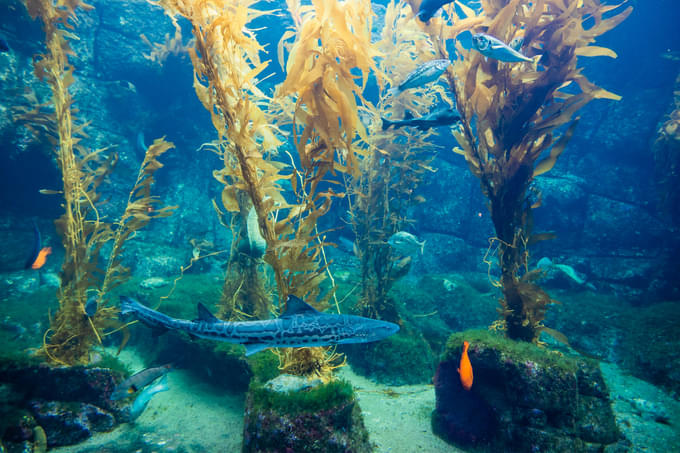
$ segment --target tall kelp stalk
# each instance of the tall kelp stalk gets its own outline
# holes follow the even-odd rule
[[[281,169],[289,167],[271,159],[280,145],[270,114],[260,107],[272,102],[257,86],[259,74],[266,68],[267,62],[260,62],[259,53],[262,49],[248,25],[254,18],[270,13],[252,8],[253,1],[196,1],[186,2],[163,0],[159,2],[173,18],[179,15],[190,21],[195,39],[195,49],[190,53],[195,72],[195,89],[200,100],[210,113],[219,137],[218,151],[224,162],[224,168],[214,172],[216,178],[223,183],[222,206],[232,213],[250,213],[250,203],[256,216],[259,232],[266,243],[265,261],[271,266],[277,286],[281,311],[288,295],[294,294],[313,304],[323,301],[320,297],[325,267],[319,264],[323,245],[316,232],[316,224],[319,217],[328,211],[333,194],[317,192],[317,184],[322,180],[315,170],[282,174]],[[303,350],[295,357],[282,354],[282,370],[298,374],[329,375],[335,355]],[[302,194],[296,202],[288,203],[281,192],[280,182],[285,178]],[[247,294],[254,290],[261,295],[261,290],[225,283],[225,296],[234,295],[238,291]],[[261,278],[251,275],[242,280],[243,285],[261,284]],[[225,312],[242,311],[235,301]],[[276,308],[269,303],[266,311],[277,312]]]
[[[91,9],[89,5],[77,0],[53,3],[49,0],[27,0],[26,5],[32,18],[41,18],[46,35],[47,52],[35,61],[36,75],[50,85],[52,92],[52,106],[38,106],[35,110],[18,115],[17,120],[34,129],[39,129],[49,137],[54,146],[63,181],[64,213],[56,222],[57,230],[61,236],[65,252],[61,273],[61,285],[58,292],[59,308],[45,336],[42,351],[51,362],[64,365],[88,364],[90,347],[101,340],[105,328],[117,326],[115,309],[102,299],[107,291],[128,277],[120,263],[120,254],[123,244],[130,234],[145,225],[149,218],[169,215],[167,208],[149,212],[154,202],[149,193],[154,171],[162,165],[155,159],[171,146],[159,140],[149,149],[123,218],[115,230],[100,218],[96,206],[100,197],[97,190],[104,178],[110,173],[116,160],[115,153],[105,158],[104,149],[90,150],[80,142],[85,136],[83,124],[77,124],[72,111],[72,98],[68,89],[74,82],[73,69],[68,60],[68,55],[73,54],[68,41],[77,20],[76,8]],[[114,241],[114,249],[104,272],[98,267],[102,248],[108,241]],[[85,308],[89,297],[96,299],[98,307],[96,313],[86,316]],[[53,112],[44,112],[52,107]]]
[[[223,208],[232,213],[247,213],[252,205],[256,216],[258,228],[267,245],[266,260],[272,267],[280,292],[279,296],[284,300],[288,293],[284,284],[284,267],[274,252],[277,240],[274,221],[275,211],[288,207],[277,183],[283,178],[278,167],[268,158],[280,144],[270,120],[260,106],[267,103],[268,99],[257,86],[259,74],[266,68],[267,62],[260,62],[259,53],[262,49],[248,25],[255,18],[268,13],[251,8],[253,1],[187,1],[164,0],[154,3],[163,7],[176,25],[177,16],[187,19],[190,23],[195,40],[195,47],[189,51],[195,73],[194,87],[200,101],[211,114],[212,122],[218,134],[215,149],[223,162],[223,168],[214,172],[214,177],[224,185],[221,198]],[[251,262],[240,258],[233,260],[225,282],[222,313],[236,316],[247,311],[249,315],[267,316],[272,309],[271,302],[265,301],[262,279],[257,276],[257,266]],[[258,302],[244,300],[248,295],[257,297]],[[240,273],[244,276],[235,285],[235,280]]]
[[[411,257],[397,256],[386,241],[397,231],[408,230],[413,221],[406,216],[409,208],[426,200],[415,192],[426,173],[435,171],[429,166],[436,155],[435,148],[430,142],[433,131],[383,130],[381,118],[390,113],[393,119],[403,117],[406,111],[427,114],[442,99],[449,98],[440,85],[432,85],[425,88],[409,90],[396,97],[386,97],[386,89],[381,89],[381,102],[376,106],[366,102],[361,110],[368,133],[366,142],[355,145],[367,147],[369,152],[360,163],[359,177],[346,177],[350,195],[350,218],[355,237],[356,251],[360,261],[362,294],[357,307],[359,312],[368,316],[395,322],[400,320],[394,300],[388,297],[388,292],[396,280],[409,272]],[[437,58],[428,36],[410,19],[408,5],[391,2],[385,11],[385,24],[380,41],[373,44],[381,54],[378,65],[380,71],[392,80],[392,86],[397,85],[418,65]]]
[[[619,6],[602,5],[598,0],[482,0],[479,14],[457,1],[448,6],[445,17],[434,18],[422,26],[440,45],[438,51],[443,58],[449,57],[443,44],[465,30],[475,33],[486,33],[508,43],[517,38],[523,38],[522,53],[538,61],[533,63],[504,63],[464,48],[460,42],[456,42],[457,57],[451,70],[447,73],[450,86],[455,95],[462,118],[462,127],[455,135],[462,149],[454,150],[466,158],[472,172],[480,179],[483,192],[489,200],[489,207],[496,234],[492,241],[497,250],[501,273],[503,326],[511,339],[537,341],[547,305],[554,302],[534,281],[540,274],[528,270],[528,246],[548,236],[530,232],[532,203],[528,191],[534,178],[550,170],[564,149],[576,126],[575,114],[590,101],[597,98],[619,100],[617,96],[593,85],[583,74],[577,57],[617,56],[612,50],[592,45],[596,37],[615,27],[628,16],[632,8],[616,13]],[[410,4],[416,11],[416,2]]]
[[[290,268],[289,278],[291,285],[297,290],[316,292],[327,275],[319,271],[328,265],[323,254],[323,240],[316,228],[317,219],[328,211],[333,200],[345,196],[339,175],[360,176],[359,160],[366,157],[364,149],[353,145],[356,138],[367,139],[366,132],[358,116],[357,99],[363,101],[362,94],[371,70],[382,82],[381,73],[373,60],[378,55],[371,43],[371,4],[359,0],[340,2],[325,0],[313,0],[309,6],[302,6],[294,1],[287,2],[296,27],[284,35],[279,47],[279,63],[286,68],[287,77],[277,90],[277,97],[282,108],[283,117],[289,117],[300,166],[291,179],[299,204],[303,207],[294,240],[304,240],[307,247],[295,252],[297,268]],[[307,367],[331,370],[334,354],[325,348],[311,348],[304,350],[286,350],[282,352],[284,369],[296,370]],[[284,47],[290,37],[295,37],[287,63],[283,63]],[[322,191],[319,185],[324,181],[328,187]]]

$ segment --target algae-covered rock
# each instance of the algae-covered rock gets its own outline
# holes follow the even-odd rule
[[[0,414],[3,421],[3,441],[13,443],[12,448],[19,448],[15,442],[33,441],[35,434],[33,429],[36,425],[43,428],[48,447],[70,445],[83,441],[96,432],[107,431],[128,420],[129,415],[124,402],[111,401],[109,398],[116,384],[123,380],[124,371],[93,367],[50,367],[36,360],[1,358],[0,363],[0,383],[7,393],[12,395],[12,399],[3,401],[2,409]],[[104,358],[101,363],[114,364],[114,359]]]
[[[436,433],[446,440],[455,444],[482,446],[494,451],[563,451],[578,452],[593,451],[618,442],[621,437],[610,405],[609,394],[598,365],[592,360],[566,356],[526,343],[517,343],[485,331],[468,331],[451,335],[435,378],[436,408],[433,414],[433,427]],[[464,340],[470,343],[468,353],[474,373],[472,390],[467,391],[462,387],[457,370]]]
[[[96,432],[112,430],[116,424],[116,419],[110,412],[88,403],[76,402],[48,401],[32,401],[31,410],[38,425],[43,428],[47,437],[47,446],[52,447],[76,444],[88,438]]]
[[[348,453],[360,453],[373,451],[363,419],[351,385],[344,381],[333,381],[307,390],[281,393],[271,390],[258,383],[252,383],[246,399],[243,445],[242,452]]]

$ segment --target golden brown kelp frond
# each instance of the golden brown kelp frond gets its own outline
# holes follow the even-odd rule
[[[457,58],[447,76],[462,118],[461,128],[454,134],[461,148],[457,152],[464,155],[473,173],[480,178],[483,190],[490,202],[491,217],[495,228],[504,297],[503,306],[507,332],[510,337],[527,341],[537,341],[545,306],[550,303],[550,299],[534,282],[520,278],[526,270],[528,244],[531,240],[531,202],[527,192],[534,177],[551,170],[575,129],[574,117],[584,105],[595,98],[616,99],[620,97],[590,83],[578,66],[578,57],[604,56],[615,57],[614,51],[593,45],[595,38],[617,25],[631,13],[631,7],[617,13],[617,7],[602,5],[598,0],[588,0],[568,2],[563,0],[481,0],[481,12],[465,11],[467,18],[457,16],[456,9],[450,8],[449,13],[453,18],[452,25],[435,19],[423,27],[437,43],[453,39],[464,29],[477,33],[486,33],[508,44],[514,39],[523,39],[522,52],[534,62],[508,63],[485,57],[475,50],[465,50],[460,42],[456,43]],[[562,133],[556,132],[570,123]],[[439,32],[441,40],[434,39]],[[549,154],[539,161],[549,149]]]
[[[312,166],[312,159],[317,158],[324,162],[325,166],[317,178],[322,179],[326,171],[338,170],[351,172],[357,162],[351,147],[356,134],[366,139],[366,134],[357,113],[357,98],[361,99],[363,90],[370,72],[376,75],[378,82],[382,84],[382,74],[375,65],[374,58],[378,56],[370,41],[371,19],[372,11],[369,3],[356,0],[344,2],[325,0],[313,0],[313,8],[305,12],[287,63],[287,78],[277,90],[279,96],[296,95],[293,131],[296,135],[296,145],[302,166],[306,168]],[[353,70],[361,72],[362,85],[356,85]],[[310,155],[310,151],[316,151],[315,156]],[[303,129],[298,137],[298,128]],[[339,160],[336,152],[342,153]]]
[[[164,166],[157,159],[167,151],[175,146],[161,138],[155,140],[153,144],[147,148],[144,159],[140,167],[136,181],[129,195],[126,207],[122,216],[113,226],[110,238],[106,238],[106,242],[112,239],[113,243],[98,296],[98,306],[104,306],[104,296],[112,289],[121,284],[129,278],[129,269],[122,265],[123,247],[126,241],[138,231],[146,226],[152,219],[168,217],[172,215],[177,206],[157,207],[162,202],[158,198],[151,195],[151,188],[154,182],[154,173]]]
[[[99,268],[102,246],[116,237],[109,224],[100,219],[97,207],[100,196],[97,189],[115,165],[117,156],[112,153],[105,157],[105,149],[91,150],[80,143],[85,136],[84,125],[76,123],[72,109],[73,100],[69,90],[74,81],[73,70],[67,58],[73,54],[67,39],[75,36],[60,27],[73,28],[76,18],[75,8],[90,8],[85,3],[75,0],[54,2],[29,0],[27,6],[31,15],[42,19],[46,35],[47,52],[35,61],[35,73],[51,86],[53,115],[36,110],[25,114],[23,120],[34,121],[33,127],[46,131],[55,147],[56,159],[62,175],[65,213],[55,222],[65,250],[61,273],[61,285],[58,293],[59,309],[51,321],[49,330],[45,334],[42,352],[53,363],[68,365],[88,363],[90,347],[101,340],[103,329],[117,325],[114,307],[90,305],[89,313],[85,313],[88,300],[99,303],[107,289],[125,277],[119,270],[120,249],[127,235],[120,231],[121,236],[114,245],[116,250],[111,258],[109,270],[103,271]],[[131,198],[133,202],[126,212],[125,222],[130,229],[137,229],[147,223],[141,216],[158,217],[168,215],[163,209],[155,214],[143,213],[144,207],[153,202],[148,191],[153,180],[152,173],[162,165],[155,159],[165,150],[155,144],[148,152]]]
[[[290,348],[274,350],[278,357],[279,361],[279,369],[282,373],[302,376],[312,379],[318,378],[324,382],[328,382],[333,379],[333,374],[334,370],[343,366],[346,364],[346,357],[342,354],[336,353],[334,348],[311,347],[309,348]]]
[[[190,1],[162,0],[156,3],[164,7],[173,20],[177,14],[190,20],[195,41],[195,48],[190,53],[195,72],[194,86],[199,99],[211,115],[212,122],[219,135],[220,146],[218,150],[224,164],[223,169],[214,172],[214,176],[225,185],[222,194],[222,204],[229,212],[246,212],[250,205],[239,205],[239,192],[244,192],[255,210],[262,235],[267,243],[267,260],[272,266],[279,289],[283,280],[281,265],[277,263],[271,250],[276,239],[274,228],[275,205],[285,203],[278,182],[284,178],[280,173],[280,167],[269,161],[267,154],[273,153],[280,144],[268,114],[260,106],[270,101],[258,88],[258,77],[269,63],[260,61],[259,54],[263,49],[248,26],[251,20],[269,12],[256,10],[252,6],[254,1],[216,1],[198,0]]]
[[[74,81],[73,70],[67,58],[73,53],[67,39],[72,35],[59,27],[72,28],[76,21],[75,8],[90,8],[80,1],[58,2],[29,0],[26,4],[31,16],[42,20],[46,36],[47,51],[35,63],[35,73],[51,86],[54,115],[48,115],[55,120],[55,129],[45,126],[46,117],[34,116],[40,127],[56,131],[50,134],[54,139],[57,162],[62,174],[65,214],[55,223],[66,252],[61,273],[61,286],[58,294],[59,308],[45,337],[42,352],[53,362],[63,364],[87,363],[89,359],[89,348],[99,338],[96,326],[83,314],[88,290],[96,288],[101,282],[102,273],[97,267],[101,246],[110,233],[109,226],[100,221],[95,204],[99,198],[96,189],[115,164],[115,154],[105,158],[102,150],[89,150],[80,144],[81,138],[85,136],[82,125],[75,125],[71,107],[73,102],[69,89]],[[103,324],[107,319],[102,315],[100,319]]]

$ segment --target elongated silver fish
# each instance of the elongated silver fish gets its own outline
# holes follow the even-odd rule
[[[438,79],[450,64],[450,60],[446,59],[435,59],[422,64],[413,71],[407,75],[406,79],[399,85],[390,89],[389,93],[395,96],[408,89],[423,86]]]
[[[486,57],[505,62],[532,62],[532,59],[524,55],[514,48],[504,43],[497,38],[483,33],[479,33],[472,36],[472,47]],[[520,47],[522,43],[513,40],[513,46]]]
[[[324,346],[336,344],[363,343],[381,340],[396,333],[399,329],[398,324],[352,315],[342,315],[322,313],[295,296],[289,295],[287,301],[287,307],[285,312],[277,318],[269,320],[230,322],[220,320],[211,314],[203,304],[198,304],[198,319],[193,321],[174,318],[151,309],[128,297],[121,296],[120,310],[123,315],[132,314],[140,321],[157,330],[179,330],[193,336],[212,340],[243,344],[246,348],[246,357],[267,348],[276,347],[305,347]]]

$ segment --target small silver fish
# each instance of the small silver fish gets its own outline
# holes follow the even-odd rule
[[[152,397],[157,393],[169,390],[167,383],[167,375],[164,375],[155,385],[145,388],[137,397],[131,406],[130,411],[130,415],[133,420],[139,417],[143,413]]]
[[[423,255],[424,249],[425,241],[419,242],[413,234],[407,232],[401,231],[394,234],[389,238],[388,243],[394,250],[403,256],[410,256],[417,253],[419,251]]]
[[[532,62],[533,60],[493,36],[482,33],[479,33],[472,36],[472,47],[486,57],[505,62]],[[514,45],[521,47],[521,42],[513,41]]]
[[[423,86],[438,79],[444,72],[451,62],[447,59],[435,59],[422,64],[413,71],[407,75],[406,79],[399,85],[390,89],[389,93],[395,96],[408,89]]]

